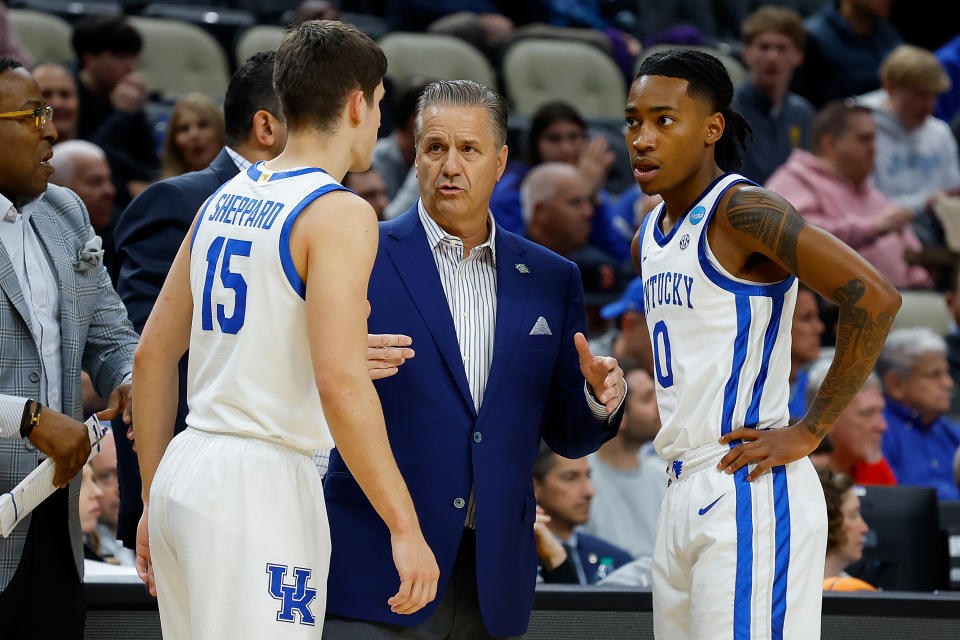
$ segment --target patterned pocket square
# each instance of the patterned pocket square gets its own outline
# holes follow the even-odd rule
[[[529,335],[552,335],[552,332],[545,318],[540,316],[530,331]]]

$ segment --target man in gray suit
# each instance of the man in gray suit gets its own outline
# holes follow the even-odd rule
[[[99,394],[111,397],[102,419],[122,414],[129,423],[132,360],[137,338],[102,264],[102,252],[80,199],[72,191],[47,184],[52,171],[49,162],[57,133],[36,81],[16,61],[0,56],[0,211],[0,492],[7,492],[37,466],[41,451],[56,462],[55,484],[60,488],[17,527],[8,539],[0,539],[0,615],[3,639],[47,637],[82,639],[85,615],[82,585],[83,561],[78,506],[80,479],[78,472],[91,450],[86,429],[82,423],[80,369],[88,372]]]

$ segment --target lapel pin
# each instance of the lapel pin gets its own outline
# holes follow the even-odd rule
[[[530,269],[523,263],[518,263],[520,264],[515,264],[515,267],[519,273],[524,274],[528,274],[530,273]]]

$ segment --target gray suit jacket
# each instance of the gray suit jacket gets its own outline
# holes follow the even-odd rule
[[[82,202],[71,190],[51,185],[38,199],[24,206],[31,209],[30,221],[48,256],[60,290],[60,304],[63,414],[82,420],[81,369],[88,372],[98,393],[105,397],[131,372],[133,356],[138,338],[127,318],[124,306],[112,287],[107,271],[102,265],[82,273],[77,271],[78,255],[85,243],[95,235]],[[0,243],[0,394],[37,399],[40,392],[40,353],[28,325],[28,315],[20,285],[5,248]],[[0,438],[0,492],[8,491],[38,465],[38,452],[27,440]],[[5,588],[16,571],[29,526],[29,517],[6,539],[0,538],[0,590]],[[63,519],[68,522],[78,574],[83,576],[83,558],[78,506],[80,479],[79,473],[69,486],[68,512]]]

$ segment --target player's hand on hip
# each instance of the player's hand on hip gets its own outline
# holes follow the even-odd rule
[[[52,459],[55,465],[55,470],[53,484],[59,488],[65,488],[85,464],[91,451],[90,437],[86,425],[51,409],[45,407],[41,410],[39,422],[29,435],[29,440],[34,446]]]
[[[411,614],[423,608],[436,597],[439,569],[432,551],[427,544],[421,532],[417,531],[405,534],[392,534],[391,541],[394,561],[401,581],[400,587],[396,595],[387,600],[392,612],[399,614]]]
[[[398,372],[398,368],[407,360],[415,356],[414,350],[408,347],[412,344],[412,340],[409,336],[397,334],[368,334],[368,344],[367,361],[369,376],[374,380],[390,377]]]
[[[144,505],[143,513],[137,527],[136,536],[136,569],[140,578],[147,586],[149,593],[156,598],[157,593],[155,580],[149,545],[148,506]]]
[[[112,420],[121,414],[124,424],[130,425],[132,420],[132,382],[127,382],[117,386],[112,392],[109,398],[107,407],[103,410],[97,413],[97,417],[101,420]]]
[[[728,444],[739,439],[744,442],[736,446],[722,458],[716,469],[732,474],[745,465],[756,464],[754,470],[745,478],[751,482],[773,467],[790,463],[811,453],[821,441],[801,422],[790,426],[776,429],[764,429],[742,428],[729,432],[718,441],[722,444]]]
[[[595,356],[591,353],[588,342],[583,334],[578,332],[574,337],[575,344],[579,357],[581,371],[595,398],[606,407],[607,413],[610,414],[617,410],[623,397],[625,390],[624,374],[615,358]]]

